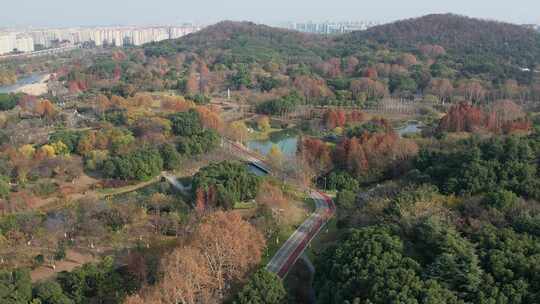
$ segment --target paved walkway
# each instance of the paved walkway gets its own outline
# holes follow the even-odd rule
[[[267,265],[266,269],[271,272],[276,273],[279,277],[284,278],[305,250],[309,244],[318,234],[330,218],[333,216],[335,208],[333,201],[325,194],[316,190],[310,189],[310,196],[314,201],[316,206],[315,210],[300,226],[289,238],[276,253]],[[236,155],[245,159],[259,166],[263,166],[269,168],[261,158],[255,153],[251,151],[246,147],[242,145],[226,139],[224,143],[228,144],[231,148],[238,152]]]
[[[184,193],[185,194],[189,194],[191,190],[191,186],[185,186],[178,180],[176,176],[173,175],[163,171],[161,175],[176,189]]]
[[[275,273],[283,279],[303,253],[313,238],[315,238],[324,226],[328,220],[333,214],[334,208],[331,199],[325,195],[315,190],[311,190],[310,195],[315,202],[316,208],[315,212],[309,216],[281,247],[267,265],[266,269],[271,272]]]

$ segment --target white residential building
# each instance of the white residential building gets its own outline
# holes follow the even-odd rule
[[[0,55],[12,52],[16,47],[16,35],[13,33],[0,33]]]
[[[0,55],[10,53],[14,51],[23,52],[32,52],[34,49],[34,42],[31,36],[22,34],[18,34],[14,32],[9,33],[0,33]]]
[[[15,47],[17,51],[26,53],[29,52],[33,52],[34,50],[34,42],[32,37],[23,35],[19,35],[21,36],[17,36],[15,43]]]
[[[40,45],[45,48],[57,47],[63,43],[75,45],[80,45],[89,42],[93,42],[97,46],[101,46],[105,45],[114,46],[134,45],[138,46],[147,43],[178,38],[187,34],[200,30],[199,26],[190,25],[186,24],[181,26],[160,26],[138,27],[134,26],[128,27],[105,27],[83,28],[70,28],[52,29],[32,30],[21,33],[0,33],[0,54],[8,53],[16,49],[23,52],[30,52],[34,50],[35,45]]]
[[[290,23],[284,26],[289,29],[296,30],[301,32],[321,34],[339,34],[346,33],[354,31],[365,30],[371,27],[378,25],[378,22],[366,21],[348,21],[344,22],[320,22]]]

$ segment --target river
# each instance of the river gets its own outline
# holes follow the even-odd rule
[[[45,82],[49,79],[49,74],[32,74],[32,75],[24,77],[18,79],[17,83],[10,85],[4,86],[0,86],[0,93],[18,93],[16,92],[34,93],[31,95],[38,95],[46,93],[46,86]],[[44,86],[45,92],[43,89]]]

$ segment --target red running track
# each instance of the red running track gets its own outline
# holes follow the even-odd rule
[[[317,207],[315,211],[288,239],[276,253],[266,267],[267,270],[276,273],[279,277],[284,278],[310,243],[318,234],[330,218],[334,215],[335,207],[333,200],[327,195],[319,191],[311,190],[311,196],[315,201]],[[244,146],[232,141],[226,140],[232,147],[247,155],[256,161],[266,166],[266,163],[261,159],[259,155],[251,151]],[[308,229],[308,232],[302,231]]]

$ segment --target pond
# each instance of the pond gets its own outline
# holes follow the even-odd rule
[[[403,127],[397,128],[396,131],[400,136],[404,136],[406,134],[413,134],[420,133],[422,130],[422,125],[420,122],[416,121],[408,121],[406,125]]]
[[[293,158],[297,152],[299,135],[297,131],[293,130],[285,130],[271,133],[268,139],[264,140],[252,140],[247,142],[247,147],[251,150],[256,151],[266,156],[269,152],[273,145],[277,145],[285,157],[289,158]],[[408,121],[406,125],[395,130],[401,136],[408,134],[412,134],[421,133],[423,125],[417,121]]]
[[[17,82],[15,84],[3,86],[0,86],[0,93],[13,93],[15,92],[22,87],[27,85],[41,82],[45,76],[49,75],[47,74],[32,74],[32,75],[25,77],[19,78]]]
[[[247,146],[250,150],[257,151],[263,155],[267,155],[274,144],[278,146],[285,157],[290,158],[294,157],[296,155],[298,143],[298,132],[290,130],[285,130],[276,132],[270,134],[269,138],[265,140],[253,140],[247,142]]]

